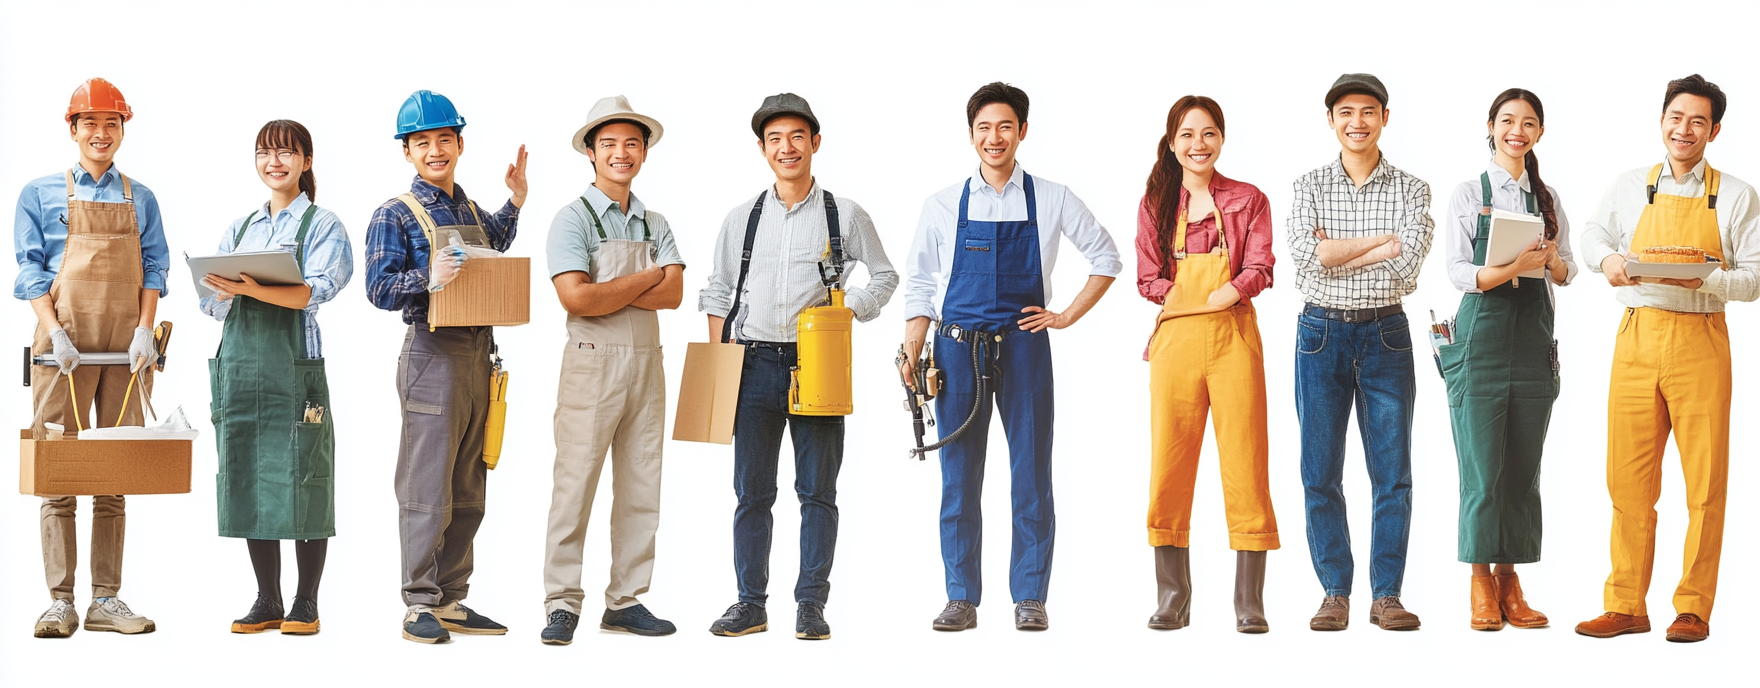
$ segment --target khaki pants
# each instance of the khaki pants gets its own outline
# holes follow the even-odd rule
[[[545,574],[546,612],[564,609],[580,615],[584,597],[582,578],[584,540],[600,475],[609,449],[613,462],[613,504],[609,524],[612,564],[604,601],[609,609],[622,609],[639,604],[637,597],[650,589],[659,516],[666,391],[661,347],[612,344],[587,344],[571,339],[564,352],[554,427],[557,454],[554,467],[554,487],[548,525]]]
[[[77,500],[74,496],[45,497],[41,506],[41,536],[46,582],[54,599],[74,600],[75,573],[78,558],[76,518]],[[93,521],[90,548],[91,559],[92,593],[94,598],[116,596],[120,587],[125,527],[124,496],[97,496],[92,498]]]

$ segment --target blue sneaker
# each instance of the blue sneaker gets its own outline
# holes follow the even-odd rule
[[[468,635],[503,635],[507,633],[507,628],[477,613],[455,600],[442,607],[433,609],[433,614],[441,626],[452,632]]]
[[[420,643],[431,644],[448,642],[451,638],[448,632],[430,611],[407,614],[402,633],[404,639]]]
[[[739,602],[729,607],[721,618],[717,619],[709,629],[712,634],[725,637],[736,637],[767,630],[767,614],[764,607],[744,602]]]
[[[606,609],[602,618],[600,628],[604,630],[622,632],[643,636],[661,636],[670,635],[676,632],[676,627],[672,622],[657,618],[641,604],[618,610]]]
[[[574,632],[579,622],[580,616],[564,609],[558,609],[549,613],[547,626],[541,631],[541,640],[544,644],[559,645],[566,645],[571,644]]]

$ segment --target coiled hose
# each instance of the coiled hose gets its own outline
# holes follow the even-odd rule
[[[986,335],[982,332],[972,332],[971,351],[974,382],[974,399],[972,407],[966,419],[960,426],[937,442],[923,447],[909,449],[910,455],[921,460],[927,452],[939,450],[954,441],[973,424],[985,400],[987,370],[982,365],[984,339]]]

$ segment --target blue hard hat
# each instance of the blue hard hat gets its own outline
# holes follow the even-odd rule
[[[404,139],[408,134],[427,130],[450,127],[460,131],[467,124],[449,99],[442,95],[426,90],[418,90],[410,95],[403,104],[398,115],[395,139]]]

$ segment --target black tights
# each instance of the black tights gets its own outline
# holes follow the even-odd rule
[[[281,556],[279,540],[247,539],[247,545],[261,596],[277,602],[281,602],[280,573]],[[315,603],[327,551],[327,539],[294,540],[294,548],[299,575],[295,599],[307,599]]]

